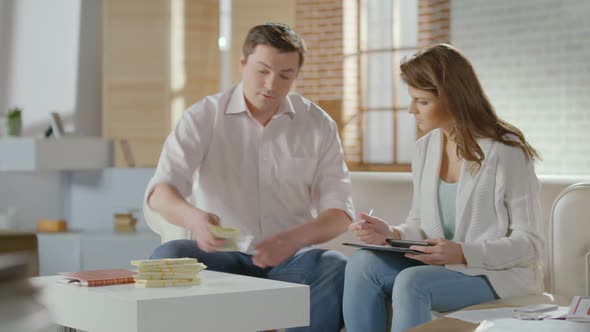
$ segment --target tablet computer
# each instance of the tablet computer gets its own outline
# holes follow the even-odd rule
[[[410,249],[406,247],[400,247],[388,245],[383,245],[385,246],[379,245],[366,244],[356,243],[342,243],[343,245],[364,249],[384,251],[404,253],[424,254],[424,253],[416,250]]]
[[[410,240],[402,240],[386,239],[386,241],[389,245],[393,247],[397,247],[408,248],[413,245],[420,246],[432,246],[432,244],[428,243],[429,242]]]

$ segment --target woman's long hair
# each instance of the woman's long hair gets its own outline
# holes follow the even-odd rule
[[[416,89],[430,91],[440,98],[454,122],[453,140],[457,143],[457,155],[466,160],[476,162],[478,169],[485,157],[482,150],[476,142],[476,138],[489,138],[507,145],[519,147],[524,153],[527,159],[539,159],[539,154],[526,140],[523,134],[518,128],[499,118],[484,92],[476,74],[470,62],[459,50],[447,44],[436,44],[420,51],[410,58],[403,61],[401,65],[401,75],[403,82]],[[517,140],[510,136],[515,135]]]

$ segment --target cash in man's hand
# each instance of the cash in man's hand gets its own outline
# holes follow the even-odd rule
[[[227,228],[216,225],[211,225],[210,228],[212,234],[217,237],[225,239],[224,245],[218,251],[239,251],[237,241],[240,235],[239,229],[235,228]]]

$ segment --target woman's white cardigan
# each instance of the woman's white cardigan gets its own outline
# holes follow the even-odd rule
[[[540,185],[535,174],[532,161],[527,161],[523,152],[520,148],[508,146],[490,139],[478,139],[478,144],[486,156],[479,170],[475,174],[470,173],[471,162],[463,161],[457,192],[455,234],[453,240],[461,244],[468,265],[445,265],[446,268],[472,276],[485,275],[501,298],[531,293],[541,293],[543,289],[542,257],[544,244],[541,227],[540,212]],[[417,142],[416,154],[412,162],[413,182],[413,194],[412,207],[405,223],[394,228],[399,230],[403,239],[443,238],[444,234],[440,220],[437,199],[437,190],[442,152],[443,134],[441,129],[431,131]]]

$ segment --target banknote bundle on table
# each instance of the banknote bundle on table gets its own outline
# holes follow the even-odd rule
[[[177,258],[175,259],[137,260],[131,261],[131,264],[138,267],[137,274],[134,275],[135,282],[135,286],[144,288],[161,287],[185,287],[199,284],[200,280],[198,275],[200,271],[206,269],[206,265],[197,261],[197,259],[191,258]]]
[[[225,239],[224,245],[218,251],[239,251],[238,240],[240,233],[239,229],[235,228],[226,228],[216,225],[212,225],[210,229],[212,234],[217,237]]]

